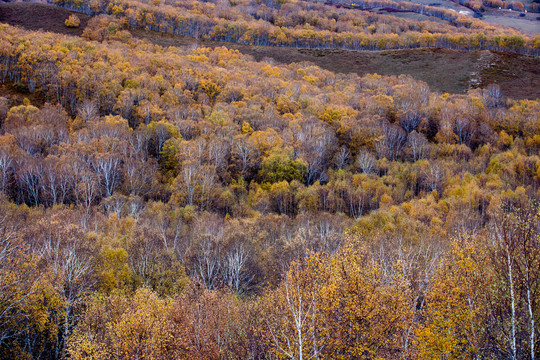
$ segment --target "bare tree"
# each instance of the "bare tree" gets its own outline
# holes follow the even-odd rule
[[[235,292],[239,293],[248,289],[255,275],[250,275],[246,273],[246,263],[249,257],[249,253],[242,244],[236,244],[232,249],[231,248],[225,257],[223,264],[224,270],[224,279],[226,284]]]
[[[129,215],[131,215],[134,219],[138,219],[139,217],[143,212],[145,208],[145,204],[144,200],[140,197],[138,196],[130,195],[128,199],[127,210]]]
[[[142,196],[148,194],[151,190],[153,181],[158,170],[158,166],[156,160],[152,158],[145,161],[138,156],[127,158],[123,164],[123,169],[122,174],[124,189],[127,193],[137,196]]]
[[[403,129],[408,133],[410,133],[416,129],[420,123],[422,118],[420,113],[419,113],[417,109],[411,110],[413,109],[411,109],[400,115],[400,124]]]
[[[417,131],[412,131],[408,136],[407,141],[410,147],[414,161],[420,160],[420,159],[424,158],[428,149],[428,140],[422,134],[415,132]]]
[[[129,199],[126,195],[115,193],[113,195],[107,198],[102,200],[101,205],[105,211],[106,214],[108,215],[112,213],[116,214],[117,217],[120,217],[122,215],[123,211],[127,204]]]
[[[208,290],[216,289],[220,284],[222,278],[221,274],[223,263],[223,245],[224,229],[222,220],[212,216],[200,219],[195,226],[194,233],[194,245],[191,249],[192,256],[191,257],[192,266],[194,274]]]
[[[508,291],[508,295],[510,299],[510,325],[511,333],[509,341],[510,351],[510,359],[515,360],[517,359],[517,325],[518,327],[516,309],[517,306],[516,299],[515,278],[516,274],[514,254],[516,246],[513,236],[509,232],[509,228],[494,223],[495,230],[494,235],[498,245],[498,254],[493,257],[499,258],[502,266],[501,270],[505,276],[507,285],[504,291]]]
[[[217,174],[223,174],[227,167],[227,159],[229,155],[231,147],[230,142],[222,139],[217,138],[208,143],[208,153],[209,161],[211,165],[215,170]]]
[[[38,205],[40,203],[41,195],[41,187],[40,185],[43,178],[43,165],[41,160],[28,156],[23,156],[18,162],[18,170],[16,174],[17,184],[19,189],[22,193],[22,200],[34,205]]]
[[[424,171],[422,175],[422,182],[426,188],[430,191],[436,190],[439,192],[441,191],[442,183],[445,177],[446,173],[444,167],[440,163],[431,161]]]
[[[195,253],[194,260],[194,272],[207,289],[211,290],[218,287],[220,280],[220,271],[222,270],[221,247],[222,232],[221,231],[217,234],[205,234],[201,236],[197,245],[194,249]]]
[[[393,161],[397,159],[401,154],[403,148],[405,144],[407,136],[404,130],[400,127],[384,122],[382,126],[383,133],[383,137],[376,144],[377,152],[380,158],[386,158]]]
[[[128,141],[136,155],[142,159],[143,161],[148,159],[149,154],[149,150],[150,132],[146,129],[142,129],[138,128],[133,132],[132,136],[128,137]]]
[[[502,93],[499,85],[495,84],[490,84],[483,92],[482,94],[485,102],[489,109],[490,108],[495,108],[501,105],[502,99]]]
[[[376,159],[374,155],[372,155],[369,151],[363,150],[357,156],[356,161],[356,165],[361,169],[363,173],[369,174],[375,170]]]
[[[509,320],[503,322],[503,331],[506,323],[510,324],[510,333],[508,339],[510,350],[509,357],[516,360],[523,350],[519,349],[525,344],[529,345],[529,358],[533,360],[536,358],[536,326],[537,303],[535,299],[539,296],[540,268],[540,216],[538,205],[524,204],[516,208],[510,207],[501,211],[491,224],[491,236],[494,246],[491,256],[495,269],[500,276],[498,284],[509,300],[509,304],[505,301],[500,301],[503,308],[507,303],[509,308],[502,311],[503,316],[508,316]]]
[[[100,196],[100,180],[99,176],[89,171],[84,171],[79,173],[77,177],[76,196],[78,203],[82,204],[88,213],[93,202]]]
[[[122,167],[122,162],[120,157],[118,154],[110,153],[98,153],[93,156],[91,163],[94,170],[100,177],[102,181],[102,186],[104,190],[105,197],[108,197],[112,195],[119,185]]]
[[[26,331],[30,324],[24,320],[30,316],[25,308],[27,303],[34,295],[37,291],[40,277],[30,252],[28,245],[21,238],[17,227],[9,217],[5,208],[0,204],[0,241],[0,345],[4,345],[9,340],[18,336]]]
[[[193,205],[195,200],[197,181],[197,175],[199,168],[199,164],[193,161],[189,161],[184,163],[177,179],[178,183],[182,190],[185,199],[185,203],[189,205]]]
[[[322,213],[314,219],[313,224],[314,228],[314,232],[321,244],[321,249],[330,254],[335,253],[341,246],[344,240],[344,235],[346,223],[339,215],[333,215]]]
[[[74,308],[78,306],[84,294],[92,290],[97,279],[94,273],[92,251],[88,246],[85,236],[81,230],[72,224],[62,224],[60,228],[44,222],[40,232],[37,236],[41,239],[35,239],[34,250],[48,265],[57,280],[56,285],[56,290],[63,295],[65,315],[59,335],[59,340],[56,346],[56,356],[59,357],[62,349],[76,323]]]
[[[44,196],[44,202],[48,205],[56,205],[61,194],[60,187],[61,177],[57,169],[59,165],[59,158],[53,155],[49,155],[43,162],[43,180],[40,184],[42,188]]]
[[[304,274],[300,274],[298,268],[301,266],[293,265],[293,270],[290,270],[283,283],[282,288],[278,290],[278,303],[280,307],[277,321],[267,321],[267,325],[278,354],[282,357],[293,360],[304,360],[319,359],[324,348],[327,338],[321,334],[321,330],[319,322],[321,318],[318,308],[316,284],[304,278]]]
[[[200,208],[203,210],[209,208],[210,204],[210,198],[211,194],[215,187],[217,183],[217,179],[214,167],[208,166],[203,166],[197,175],[198,181],[197,180],[200,196],[199,200],[200,204]]]
[[[339,169],[342,169],[349,164],[351,154],[349,150],[346,146],[342,146],[335,155],[334,158],[334,162],[335,166]]]
[[[307,162],[307,168],[306,183],[309,185],[322,178],[326,172],[329,163],[331,159],[331,155],[335,150],[337,142],[333,131],[326,124],[313,120],[309,120],[301,123],[294,131],[294,136],[297,143],[296,148],[300,157]]]
[[[98,107],[94,101],[86,99],[81,103],[80,103],[77,109],[77,114],[81,120],[85,122],[89,122],[96,119],[99,115],[99,111]]]
[[[453,124],[453,128],[454,132],[457,136],[458,140],[460,144],[464,144],[470,147],[475,131],[474,124],[472,120],[465,116],[460,115],[454,119]]]
[[[249,169],[253,166],[258,154],[257,147],[252,144],[249,140],[247,135],[239,135],[234,138],[232,149],[233,159],[239,162],[240,166],[240,172],[243,177],[247,175]]]
[[[0,191],[7,193],[10,188],[11,179],[13,174],[13,167],[14,161],[13,157],[8,148],[4,146],[0,146]]]
[[[58,203],[64,203],[69,200],[69,198],[73,196],[73,192],[75,185],[75,174],[72,168],[71,156],[62,156],[59,160],[55,167],[56,175],[55,181],[58,187],[57,188]]]

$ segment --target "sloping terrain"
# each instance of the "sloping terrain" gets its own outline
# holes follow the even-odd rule
[[[135,37],[145,39],[162,46],[206,46],[210,47],[225,46],[252,56],[257,60],[270,59],[280,63],[308,61],[330,71],[346,73],[393,75],[407,74],[425,82],[434,90],[452,93],[464,93],[472,88],[486,86],[492,83],[499,84],[504,95],[514,98],[524,98],[533,99],[540,98],[540,58],[531,56],[486,51],[463,51],[440,49],[414,49],[383,51],[361,51],[339,50],[305,49],[279,47],[257,46],[200,40],[189,37],[139,30],[131,31]],[[81,26],[76,29],[67,28],[63,23],[72,12],[51,6],[32,3],[0,3],[0,22],[16,25],[32,30],[42,30],[72,35],[81,35],[90,17],[83,14],[77,14],[81,20]]]
[[[299,2],[309,6],[313,0],[60,0],[64,7],[78,3],[97,5],[99,16],[84,19],[83,28],[73,31],[62,26],[71,12],[27,3],[0,6],[3,18],[38,31],[0,23],[0,359],[83,360],[168,359],[251,360],[318,358],[416,360],[441,358],[441,354],[463,354],[471,359],[530,360],[537,353],[533,317],[540,310],[532,300],[540,297],[540,250],[540,100],[514,100],[504,95],[537,96],[540,48],[533,47],[536,58],[474,49],[518,49],[522,36],[500,29],[503,46],[461,43],[466,52],[437,49],[433,42],[414,43],[405,51],[369,51],[315,50],[325,46],[328,34],[316,32],[311,50],[305,42],[264,42],[209,33],[222,25],[226,35],[241,28],[229,28],[227,3],[249,12],[248,5],[287,3],[292,18]],[[300,48],[248,46],[165,35],[167,23],[186,23],[191,37]],[[156,24],[146,6],[159,16],[169,3],[209,10],[194,23],[177,8]],[[431,83],[432,88],[408,75],[384,76],[356,72],[407,73]],[[464,94],[443,94],[439,91],[461,92],[496,81],[502,85],[471,90]],[[134,8],[124,18],[115,3]],[[376,27],[389,17],[374,15],[371,22]],[[378,27],[388,38],[396,35],[393,29]],[[312,25],[300,17],[288,24]],[[206,15],[211,25],[199,33]],[[127,32],[125,21],[141,30]],[[362,19],[348,11],[350,22]]]
[[[81,21],[79,28],[69,28],[65,26],[64,22],[73,12],[63,9],[43,4],[35,3],[24,3],[20,2],[4,3],[0,2],[0,22],[7,23],[11,25],[20,26],[30,30],[41,30],[76,36],[80,36],[85,28],[90,17],[84,14],[76,13]]]

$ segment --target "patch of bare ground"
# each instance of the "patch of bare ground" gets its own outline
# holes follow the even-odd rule
[[[416,79],[424,81],[434,90],[451,93],[464,93],[473,88],[486,86],[493,83],[499,84],[504,95],[510,97],[520,99],[524,98],[533,99],[540,98],[540,57],[529,56],[489,51],[462,51],[442,49],[413,49],[382,51],[361,51],[317,49],[304,49],[281,47],[258,46],[202,40],[188,37],[134,29],[132,33],[134,37],[147,40],[158,45],[184,47],[204,46],[211,47],[224,46],[252,56],[256,60],[273,59],[276,63],[310,62],[325,69],[338,73],[355,73],[361,75],[372,73],[383,75],[394,75],[407,74]],[[34,30],[38,29],[72,35],[80,35],[88,20],[87,16],[78,14],[81,20],[81,27],[77,29],[69,29],[62,24],[72,12],[51,6],[27,3],[0,4],[0,21]]]
[[[534,35],[536,34],[540,34],[540,21],[535,18],[540,17],[540,13],[524,13],[507,9],[500,9],[488,8],[483,14],[482,20],[490,23],[497,24],[513,28],[525,33]]]
[[[0,22],[22,27],[29,30],[41,30],[75,36],[80,36],[86,26],[90,16],[83,14],[48,5],[36,3],[19,2],[3,3],[0,0]],[[79,28],[69,28],[65,26],[65,20],[72,14],[75,14],[81,19]]]

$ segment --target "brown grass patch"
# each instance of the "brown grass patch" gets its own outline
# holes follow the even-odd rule
[[[36,3],[25,3],[21,2],[3,3],[0,2],[0,22],[7,23],[16,26],[20,26],[29,30],[41,30],[75,36],[80,36],[86,26],[90,16],[83,14],[48,5]],[[65,22],[71,14],[76,14],[80,21],[80,26],[77,28],[69,28],[65,26]]]

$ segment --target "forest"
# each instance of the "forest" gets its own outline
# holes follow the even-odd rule
[[[332,48],[362,50],[376,50],[427,47],[470,50],[475,49],[489,49],[535,55],[540,55],[540,35],[527,35],[507,27],[496,26],[443,8],[389,0],[363,0],[351,8],[341,7],[341,3],[322,3],[315,1],[279,0],[256,1],[248,0],[227,1],[117,0],[46,0],[52,4],[94,15],[105,14],[115,16],[120,26],[145,29],[212,40],[247,44],[309,48]],[[437,21],[404,19],[362,10],[375,7],[404,10],[433,17]]]
[[[410,76],[337,74],[306,62],[282,64],[270,59],[258,62],[241,52],[223,47],[162,47],[132,36],[129,29],[142,28],[232,42],[302,47],[344,47],[354,49],[432,46],[469,49],[493,49],[539,55],[540,39],[455,14],[447,23],[419,22],[308,1],[257,2],[242,0],[228,2],[119,0],[69,1],[55,4],[93,14],[81,37],[27,30],[0,23],[0,359],[412,359],[539,359],[540,351],[540,99],[509,99],[496,83],[461,94],[440,93]],[[388,0],[364,0],[359,6],[394,3]],[[65,26],[79,26],[74,15]]]

